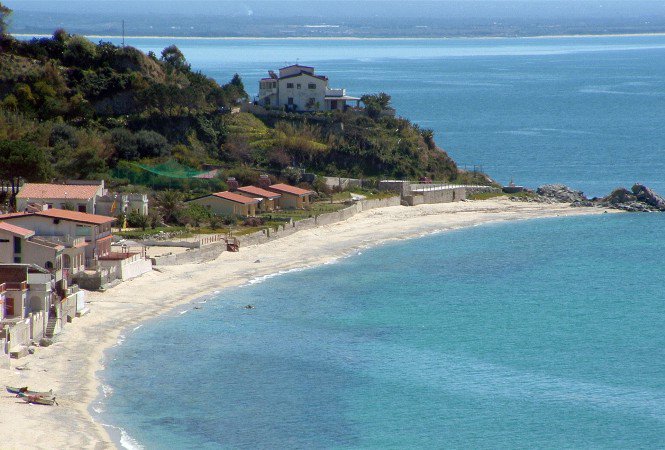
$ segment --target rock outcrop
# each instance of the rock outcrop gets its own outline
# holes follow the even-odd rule
[[[636,184],[629,190],[625,188],[617,188],[606,197],[589,199],[580,191],[576,191],[562,184],[550,184],[539,187],[536,192],[529,196],[511,197],[514,201],[522,201],[548,203],[569,203],[575,207],[598,207],[623,210],[633,212],[665,211],[665,198],[644,185]]]
[[[555,202],[564,203],[582,202],[588,200],[581,191],[576,191],[562,184],[549,184],[538,187],[536,193],[540,196],[554,200]]]

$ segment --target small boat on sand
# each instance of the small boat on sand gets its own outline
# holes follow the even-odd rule
[[[28,387],[16,387],[6,386],[6,389],[8,393],[17,395],[21,392],[27,391],[28,389]]]
[[[27,395],[23,393],[19,393],[18,396],[23,400],[28,403],[44,405],[53,406],[51,405],[57,404],[55,400],[55,396],[47,396],[31,395]]]
[[[53,396],[53,390],[45,391],[32,391],[27,388],[29,387],[16,387],[6,386],[7,392],[18,395],[22,393],[27,395],[34,396],[43,396],[47,397],[49,396]]]

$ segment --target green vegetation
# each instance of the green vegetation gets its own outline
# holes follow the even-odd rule
[[[263,226],[270,226],[273,220],[304,218],[344,207],[330,202],[344,202],[349,194],[333,194],[319,176],[312,184],[303,183],[305,173],[358,178],[429,178],[439,181],[468,182],[474,175],[458,170],[454,162],[434,142],[433,132],[390,114],[390,95],[383,93],[362,96],[366,110],[309,114],[281,113],[264,117],[231,110],[247,97],[242,80],[237,73],[224,86],[192,69],[181,51],[172,44],[158,55],[101,41],[96,44],[84,38],[57,29],[51,37],[20,41],[6,34],[7,18],[11,11],[0,5],[0,182],[11,186],[14,196],[21,179],[31,181],[57,181],[69,179],[104,179],[113,190],[153,192],[153,209],[147,219],[132,215],[121,218],[144,233],[161,225],[227,227],[244,222],[239,218],[214,216],[205,210],[183,204],[184,200],[226,189],[226,177],[235,177],[241,185],[256,184],[261,173],[270,173],[271,179],[316,189],[322,201],[307,211],[288,212],[282,217],[269,218]],[[357,190],[372,199],[391,195],[371,190]]]

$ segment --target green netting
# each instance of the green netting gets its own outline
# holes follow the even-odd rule
[[[169,161],[154,166],[150,166],[143,164],[135,163],[131,163],[131,165],[160,176],[180,179],[193,178],[208,172],[209,171],[201,171],[188,167],[182,165],[174,161]]]

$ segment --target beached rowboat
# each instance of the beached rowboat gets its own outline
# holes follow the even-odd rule
[[[28,403],[46,405],[52,406],[55,402],[55,396],[47,396],[31,395],[27,395],[23,393],[19,393],[18,396],[23,400]]]
[[[6,386],[6,389],[8,393],[14,394],[16,395],[27,390],[29,388],[25,387],[16,387]]]
[[[53,390],[45,391],[32,391],[27,388],[29,387],[18,387],[6,386],[7,392],[18,395],[22,393],[27,395],[34,396],[53,396]]]

